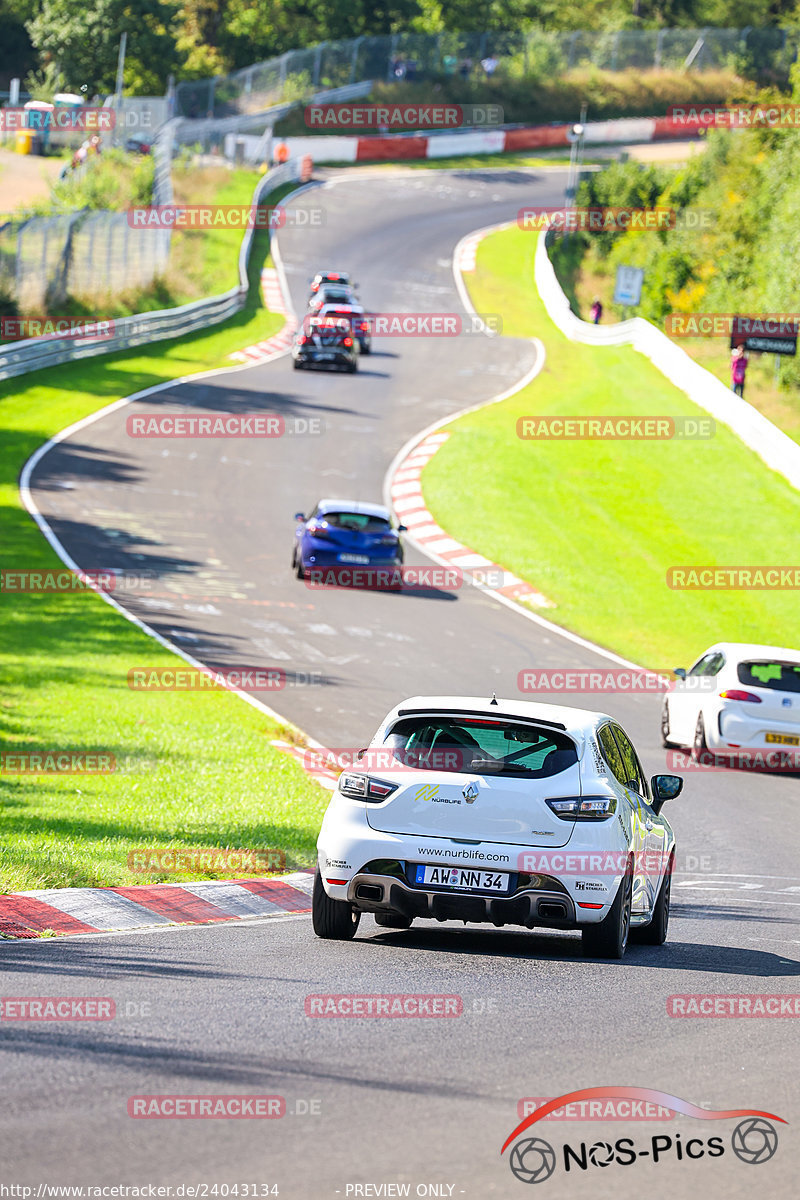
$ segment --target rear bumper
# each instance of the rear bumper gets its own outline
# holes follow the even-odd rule
[[[782,743],[769,742],[765,739],[767,734],[783,736],[800,739],[800,721],[795,717],[793,721],[765,718],[759,714],[751,716],[730,709],[722,708],[719,712],[716,721],[707,723],[706,740],[709,749],[724,751],[731,747],[753,750],[765,750],[780,749],[782,744],[784,749],[792,749],[792,743]],[[800,745],[795,744],[794,748],[800,753]]]
[[[496,926],[512,925],[529,927],[540,926],[563,929],[574,929],[583,924],[594,923],[605,917],[609,906],[585,912],[579,919],[572,899],[566,892],[527,889],[510,896],[479,895],[450,893],[413,888],[403,881],[393,876],[359,873],[352,878],[347,889],[347,899],[361,911],[398,913],[406,917],[432,919],[440,921],[457,920],[473,923],[490,923]]]

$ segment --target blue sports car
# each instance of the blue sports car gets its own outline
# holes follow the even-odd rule
[[[400,534],[406,530],[404,525],[393,526],[390,511],[382,505],[334,499],[324,499],[319,502],[309,517],[297,512],[292,564],[298,578],[304,578],[308,571],[351,566],[376,567],[399,570],[403,562],[403,550]]]

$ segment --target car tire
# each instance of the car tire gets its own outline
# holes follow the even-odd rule
[[[299,360],[295,359],[293,362],[293,368],[296,370],[302,370],[303,364]]]
[[[693,761],[700,762],[704,760],[707,755],[708,751],[705,734],[704,720],[701,712],[697,720],[692,747],[691,756]]]
[[[669,749],[678,749],[679,745],[669,739],[669,735],[670,731],[668,706],[666,700],[662,704],[661,721],[661,743],[664,748]]]
[[[348,902],[332,899],[325,891],[318,866],[314,878],[312,898],[312,923],[315,934],[322,939],[349,940],[353,938],[359,925],[360,915]]]
[[[347,372],[352,374],[357,372],[357,364],[354,362],[347,365]]]
[[[674,853],[670,858],[654,909],[652,918],[649,924],[634,931],[635,941],[651,945],[662,945],[667,939],[670,909],[671,887],[671,879],[674,866]]]
[[[303,580],[305,577],[305,572],[303,567],[302,560],[299,556],[295,556],[293,563],[295,573],[297,580]]]
[[[369,355],[371,352],[371,344],[364,343],[360,348],[360,352],[365,355]]]
[[[404,916],[398,913],[392,913],[376,912],[373,914],[377,924],[383,928],[398,929],[407,929],[411,927],[413,918]]]
[[[628,943],[630,928],[633,877],[630,862],[628,868],[620,883],[615,899],[607,916],[600,923],[584,926],[582,930],[583,952],[589,956],[605,959],[622,959]]]

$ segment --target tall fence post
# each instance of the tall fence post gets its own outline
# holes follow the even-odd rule
[[[353,83],[356,82],[356,72],[358,53],[361,45],[365,39],[363,35],[354,40],[350,68],[349,83]]]
[[[312,76],[312,86],[316,89],[319,85],[321,69],[321,60],[323,48],[327,43],[323,42],[318,44],[315,48],[313,69]]]
[[[662,54],[664,30],[660,29],[657,34],[655,56],[654,65],[656,68],[660,68],[662,64]]]

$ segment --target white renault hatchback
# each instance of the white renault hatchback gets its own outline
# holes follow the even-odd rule
[[[530,702],[456,697],[414,697],[390,711],[354,769],[343,771],[320,830],[312,906],[314,930],[319,937],[345,939],[354,936],[362,912],[372,913],[380,926],[407,929],[415,918],[581,930],[585,951],[597,957],[622,958],[632,929],[645,941],[659,945],[666,939],[675,844],[673,830],[661,814],[662,803],[680,794],[682,778],[657,774],[648,783],[631,740],[615,720],[603,713]]]
[[[800,651],[773,646],[739,643],[718,643],[705,652],[688,671],[677,669],[675,686],[664,698],[661,721],[662,742],[666,748],[691,747],[696,758],[707,750],[724,755],[800,747]]]

